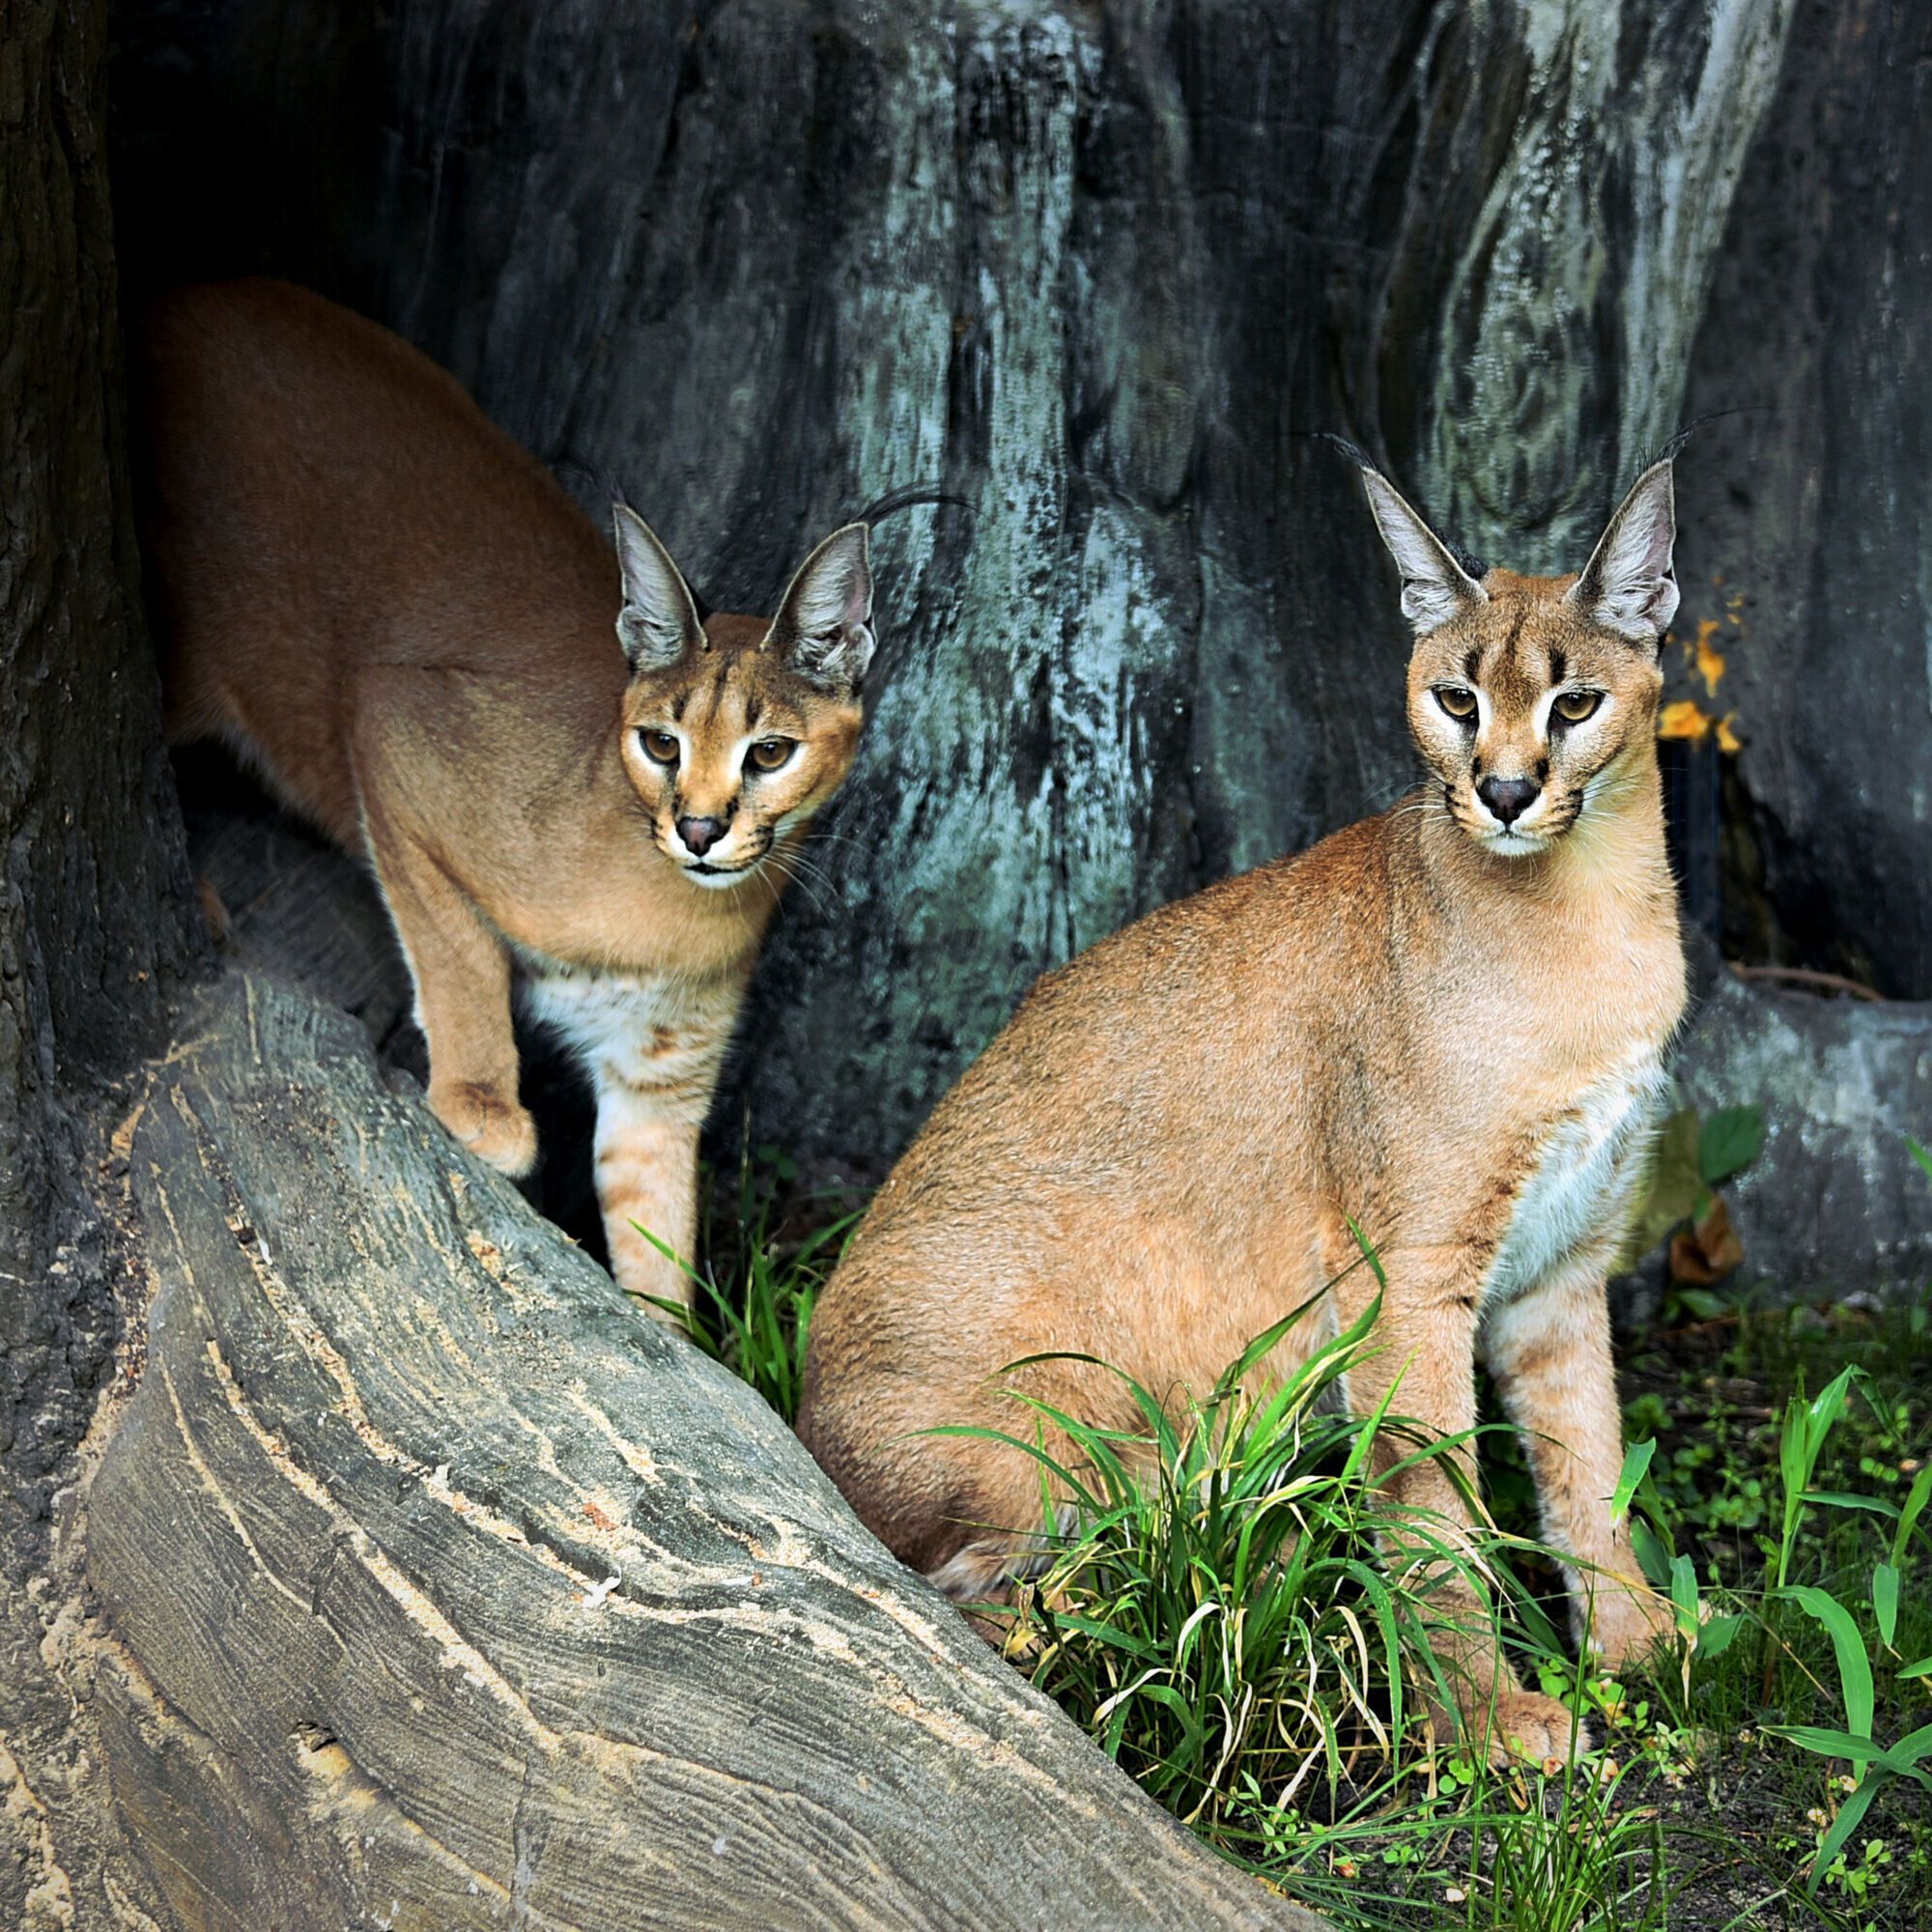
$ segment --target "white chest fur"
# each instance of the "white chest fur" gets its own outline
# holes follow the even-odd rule
[[[530,973],[522,983],[523,1002],[531,1018],[554,1030],[571,1049],[594,1068],[615,1061],[629,1061],[640,1041],[651,1039],[655,1030],[674,1023],[682,1017],[669,980],[602,974],[542,971]]]
[[[1487,1302],[1506,1301],[1548,1275],[1619,1218],[1643,1173],[1652,1134],[1669,1086],[1660,1057],[1648,1054],[1588,1087],[1560,1120],[1542,1148],[1536,1167],[1519,1194],[1485,1292]]]

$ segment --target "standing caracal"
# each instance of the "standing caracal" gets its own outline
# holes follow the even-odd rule
[[[1668,1627],[1608,1509],[1622,1456],[1605,1288],[1639,1191],[1686,984],[1655,750],[1661,639],[1676,607],[1672,469],[1666,460],[1637,479],[1579,577],[1528,578],[1459,557],[1375,469],[1364,480],[1415,634],[1406,707],[1426,781],[1396,809],[1144,919],[1038,982],[1010,1023],[938,1109],[877,1197],[814,1314],[800,1433],[869,1527],[958,1601],[996,1599],[1039,1541],[1038,1466],[1019,1450],[942,1426],[1014,1427],[1006,1367],[1055,1350],[1099,1358],[1151,1390],[1207,1392],[1248,1341],[1332,1282],[1325,1324],[1298,1323],[1276,1350],[1300,1352],[1362,1313],[1375,1291],[1349,1222],[1378,1248],[1388,1278],[1370,1353],[1350,1370],[1350,1405],[1368,1413],[1400,1377],[1393,1407],[1450,1436],[1473,1429],[1479,1353],[1526,1438],[1549,1538],[1590,1571],[1593,1640],[1613,1663]],[[1480,1724],[1493,1700],[1495,1747],[1562,1757],[1573,1721],[1560,1702],[1518,1687],[1487,1639],[1467,1634],[1442,1642],[1465,1718]],[[1015,1371],[1030,1392],[1066,1412],[1131,1431],[1140,1421],[1118,1380],[1089,1364],[1053,1360]],[[1391,1474],[1400,1502],[1455,1516],[1462,1509],[1450,1474],[1431,1457]]]
[[[837,530],[799,568],[775,618],[699,614],[685,582],[654,534],[623,505],[614,509],[617,556],[545,469],[489,422],[453,379],[394,335],[311,294],[269,280],[185,289],[156,303],[134,344],[146,460],[143,539],[163,639],[169,737],[223,739],[264,774],[282,800],[370,864],[404,949],[430,1054],[429,1105],[458,1141],[513,1177],[535,1163],[536,1130],[520,1098],[512,987],[585,1065],[596,1090],[595,1177],[615,1278],[643,1297],[688,1303],[688,1277],[637,1232],[639,1225],[686,1258],[694,1247],[696,1142],[759,943],[809,825],[849,770],[861,729],[860,687],[874,648],[867,526]]]

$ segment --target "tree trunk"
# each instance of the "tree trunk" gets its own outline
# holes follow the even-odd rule
[[[1587,0],[1345,0],[1340,6],[744,0],[730,7],[573,0],[535,11],[412,0],[351,26],[319,0],[194,0],[166,15],[164,50],[129,14],[124,76],[141,227],[174,269],[275,267],[352,301],[424,345],[533,449],[619,476],[714,599],[758,607],[810,538],[886,488],[932,479],[967,497],[971,513],[916,511],[879,533],[886,647],[867,753],[768,951],[737,1073],[758,1137],[880,1169],[1038,973],[1151,906],[1390,802],[1412,771],[1400,696],[1406,633],[1349,466],[1310,432],[1340,429],[1384,456],[1425,505],[1483,554],[1527,568],[1576,567],[1616,494],[1691,410],[1773,403],[1705,431],[1683,457],[1685,639],[1711,620],[1733,675],[1714,692],[1674,647],[1670,696],[1735,712],[1729,924],[1764,956],[1859,968],[1894,995],[1932,995],[1926,554],[1923,355],[1907,342],[1932,135],[1909,10],[1872,0],[1668,0],[1610,16]]]
[[[34,1929],[104,1922],[115,1884],[130,1909],[157,1902],[138,1872],[114,1876],[117,1842],[90,1711],[74,1704],[87,1670],[65,1662],[84,1596],[75,1548],[53,1533],[72,1513],[78,1448],[112,1365],[128,1258],[92,1197],[112,1077],[161,1037],[166,985],[190,960],[181,830],[156,728],[155,672],[138,615],[137,568],[126,500],[116,295],[100,120],[101,10],[0,0],[0,305],[6,351],[0,358],[0,683],[6,750],[0,756],[0,1452],[7,1479],[0,1489],[0,1922]]]

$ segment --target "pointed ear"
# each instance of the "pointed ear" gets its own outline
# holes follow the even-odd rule
[[[616,624],[617,635],[634,675],[669,667],[693,647],[704,648],[705,637],[690,590],[664,546],[644,523],[623,503],[613,503],[613,523],[625,600]]]
[[[1673,465],[1667,459],[1652,466],[1638,478],[1613,517],[1568,598],[1595,622],[1637,643],[1657,645],[1675,613],[1679,600],[1672,556],[1675,531]]]
[[[845,696],[856,694],[871,659],[876,641],[870,626],[873,588],[869,563],[867,525],[852,524],[838,530],[815,549],[794,576],[771,627],[770,641],[793,671],[814,685]]]
[[[1379,472],[1364,465],[1361,475],[1378,526],[1402,577],[1402,610],[1418,637],[1437,629],[1462,612],[1488,602],[1487,593],[1415,510]]]

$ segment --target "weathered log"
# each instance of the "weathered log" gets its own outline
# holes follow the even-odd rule
[[[117,1799],[146,1866],[182,1924],[469,1926],[1314,1927],[1316,1920],[1216,1860],[1153,1804],[861,1528],[783,1426],[743,1384],[654,1326],[496,1178],[436,1132],[415,1094],[384,1085],[355,1023],[274,982],[234,975],[153,1075],[130,1145],[138,1231],[156,1282],[141,1373],[93,1483],[88,1509],[105,1750]]]

